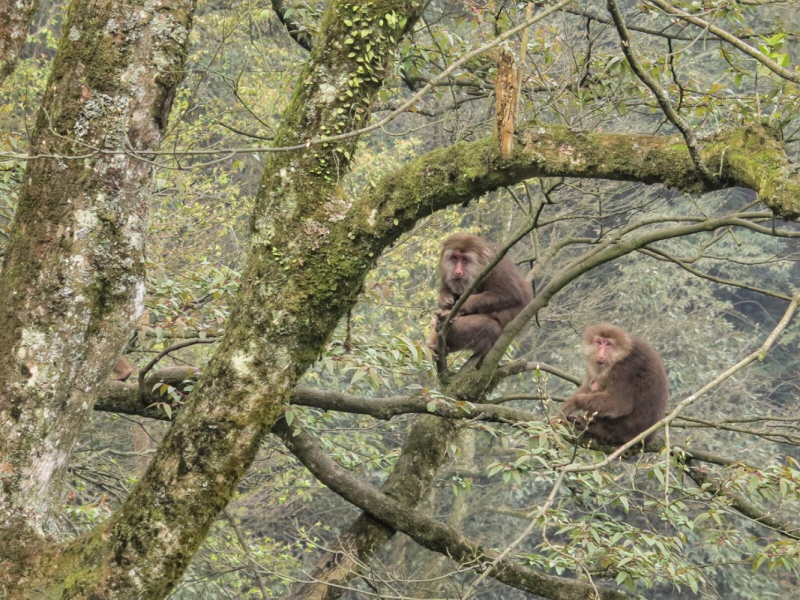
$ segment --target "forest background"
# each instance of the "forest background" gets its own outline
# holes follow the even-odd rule
[[[792,2],[749,0],[609,2],[280,2],[48,2],[2,2],[0,12],[22,29],[0,26],[0,232],[5,242],[1,326],[8,354],[0,371],[4,486],[0,565],[8,598],[543,598],[759,599],[797,594],[800,562],[800,328],[792,318],[800,287],[800,188],[796,164],[800,142],[800,16]],[[583,375],[578,333],[596,321],[614,322],[648,341],[663,357],[669,374],[671,420],[654,445],[619,458],[608,449],[572,445],[549,421]],[[480,370],[457,371],[467,356],[452,355],[449,375],[441,379],[424,343],[434,306],[439,242],[452,231],[470,231],[507,248],[537,297]],[[519,97],[513,152],[501,156],[496,131],[498,63],[509,54],[516,62]],[[102,382],[121,348],[142,373],[127,382]],[[66,263],[94,272],[80,295]]]

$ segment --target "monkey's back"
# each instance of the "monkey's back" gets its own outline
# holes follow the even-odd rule
[[[525,281],[511,259],[507,255],[498,264],[490,274],[481,284],[478,291],[484,291],[488,289],[494,289],[499,301],[497,309],[493,316],[502,329],[518,315],[521,311],[532,299],[532,293],[530,287]]]
[[[610,396],[617,398],[620,403],[632,407],[631,411],[625,416],[613,419],[603,419],[598,424],[603,431],[596,437],[603,437],[608,443],[625,443],[664,417],[668,396],[668,381],[666,371],[658,353],[642,340],[636,337],[631,337],[632,347],[628,356],[616,364],[609,373],[606,385],[606,390]],[[646,441],[651,441],[655,437],[652,433]]]

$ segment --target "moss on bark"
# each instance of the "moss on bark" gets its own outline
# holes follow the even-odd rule
[[[74,0],[69,7],[62,37],[32,138],[32,154],[39,156],[28,163],[0,280],[0,292],[5,300],[0,309],[0,338],[6,357],[0,364],[0,419],[4,424],[0,437],[3,460],[0,506],[4,524],[20,544],[0,544],[0,576],[0,593],[13,597],[47,597],[63,587],[63,577],[51,588],[46,575],[70,562],[47,542],[50,513],[59,507],[61,482],[74,441],[90,413],[101,382],[107,377],[113,361],[127,339],[135,315],[143,309],[144,255],[150,165],[131,154],[103,152],[132,147],[140,151],[158,148],[175,87],[180,82],[194,0],[168,2]],[[26,562],[18,563],[20,545],[37,549]],[[88,571],[77,562],[67,571],[73,579]]]
[[[101,558],[89,581],[76,582],[66,597],[89,598],[102,593],[106,597],[160,598],[175,584],[221,508],[227,503],[238,481],[252,461],[266,432],[282,411],[283,403],[301,373],[315,360],[339,318],[357,298],[364,276],[376,257],[353,252],[352,223],[348,221],[349,204],[340,197],[340,180],[355,150],[356,138],[320,145],[293,152],[270,155],[254,209],[252,245],[239,296],[222,344],[136,489],[106,527],[67,546],[63,552],[77,560],[99,545]],[[363,123],[390,63],[392,50],[422,9],[417,1],[385,0],[366,4],[331,2],[322,21],[321,32],[286,114],[275,144],[284,145],[355,129]]]

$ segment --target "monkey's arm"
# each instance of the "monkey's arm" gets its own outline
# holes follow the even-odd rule
[[[466,301],[462,307],[460,312],[465,315],[474,314],[487,314],[496,312],[520,305],[520,301],[517,295],[513,294],[487,291],[480,293],[471,295]]]
[[[561,411],[563,415],[567,416],[579,410],[586,411],[591,415],[596,413],[598,417],[613,418],[617,418],[625,416],[631,413],[633,409],[633,405],[629,398],[618,396],[612,396],[605,391],[583,392],[580,391],[567,400],[562,407]]]
[[[572,397],[568,398],[562,405],[560,409],[561,416],[565,418],[579,409],[576,399],[580,396],[584,396],[592,391],[588,382],[584,382]]]

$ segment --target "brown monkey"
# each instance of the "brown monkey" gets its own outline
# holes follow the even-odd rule
[[[446,346],[448,351],[467,349],[474,351],[473,358],[482,359],[498,339],[503,329],[524,307],[532,298],[531,290],[508,257],[504,257],[474,290],[453,320],[447,334]],[[432,321],[432,328],[427,345],[436,352],[438,341],[438,332],[443,322],[456,302],[482,271],[496,257],[496,249],[477,236],[465,233],[456,233],[444,240],[438,266],[441,285],[438,297],[439,312]]]
[[[624,444],[664,417],[668,393],[668,384],[666,372],[659,355],[641,339],[629,335],[621,328],[608,324],[599,324],[587,328],[583,335],[581,346],[586,359],[587,378],[575,394],[565,402],[561,409],[562,415],[580,427],[585,429],[590,437],[606,444]],[[653,441],[654,433],[644,441]]]
[[[126,381],[133,371],[133,367],[129,360],[124,355],[120,355],[116,360],[114,365],[112,368],[111,380]]]

